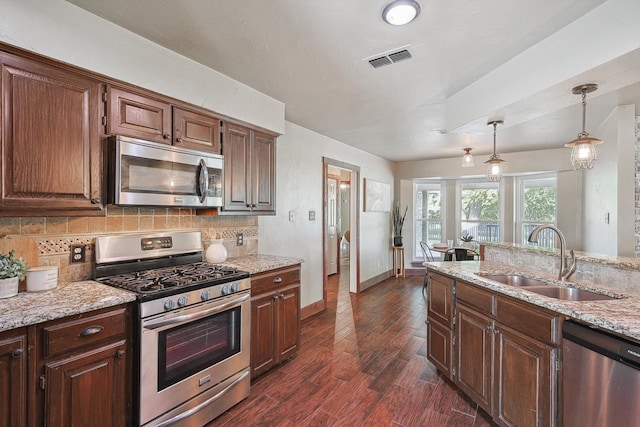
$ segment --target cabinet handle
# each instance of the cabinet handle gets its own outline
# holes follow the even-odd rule
[[[489,332],[491,332],[493,330],[492,326],[488,324],[486,327],[486,331]]]
[[[279,297],[277,296],[279,295],[275,295],[271,298],[275,301],[277,301]]]
[[[79,337],[85,337],[97,334],[103,330],[103,326],[92,326],[85,329],[78,334]]]
[[[176,140],[177,143],[182,143],[183,141],[184,140],[180,137],[177,137]]]
[[[273,279],[273,283],[281,283],[282,281],[281,277],[276,277]]]
[[[11,356],[13,358],[18,358],[22,356],[24,352],[25,351],[21,348],[19,348],[12,351]]]
[[[169,134],[163,134],[163,139],[168,140],[166,139],[171,139],[171,135]]]
[[[91,204],[99,204],[101,203],[101,199],[99,198],[93,198],[90,200]]]
[[[121,359],[122,358],[125,356],[125,351],[123,350],[119,350],[116,355],[117,355],[117,357]]]

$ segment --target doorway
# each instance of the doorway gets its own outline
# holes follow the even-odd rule
[[[323,299],[326,307],[327,295],[327,285],[329,276],[342,283],[347,283],[349,292],[359,293],[359,249],[358,245],[359,203],[359,167],[328,158],[323,158],[323,259]]]

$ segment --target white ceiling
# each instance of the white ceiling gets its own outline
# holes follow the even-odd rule
[[[68,0],[114,23],[286,103],[286,120],[393,161],[441,158],[462,155],[464,146],[474,147],[473,154],[489,154],[492,149],[492,128],[486,126],[487,120],[502,119],[506,124],[498,130],[498,153],[561,147],[581,130],[580,96],[571,95],[571,88],[582,83],[599,83],[600,89],[588,96],[587,131],[597,137],[597,128],[617,105],[634,103],[640,112],[640,16],[628,16],[638,12],[636,0],[419,0],[423,11],[415,21],[399,28],[387,24],[380,17],[387,0]],[[364,60],[407,45],[414,58],[375,70]]]

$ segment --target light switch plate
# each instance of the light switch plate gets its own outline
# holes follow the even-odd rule
[[[295,216],[296,212],[294,210],[290,210],[289,213],[289,221],[291,222],[295,221]]]
[[[315,216],[315,211],[311,210],[309,212],[309,220],[311,221],[315,221],[316,217]]]

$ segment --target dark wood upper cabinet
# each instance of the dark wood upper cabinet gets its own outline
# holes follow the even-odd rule
[[[103,215],[102,204],[102,155],[100,141],[100,122],[101,110],[100,95],[102,86],[100,82],[60,67],[0,51],[2,71],[1,93],[2,127],[2,193],[0,197],[0,216],[39,216],[46,211],[48,216]]]
[[[108,107],[107,128],[107,133],[123,135],[162,143],[171,144],[172,138],[171,113],[171,104],[165,101],[111,86],[107,90]]]
[[[174,145],[190,149],[219,153],[221,152],[220,133],[220,119],[213,116],[183,109],[178,107],[173,107],[173,125]]]
[[[259,132],[237,124],[225,122],[224,137],[222,152],[225,160],[225,202],[222,211],[239,213],[239,212],[264,214],[269,213],[275,214],[275,149],[276,137],[270,134]]]
[[[171,100],[132,90],[109,86],[107,90],[108,113],[107,122],[107,133],[127,136],[176,146],[191,149],[216,153],[220,154],[220,119],[215,116],[204,111],[197,111],[174,105]]]

